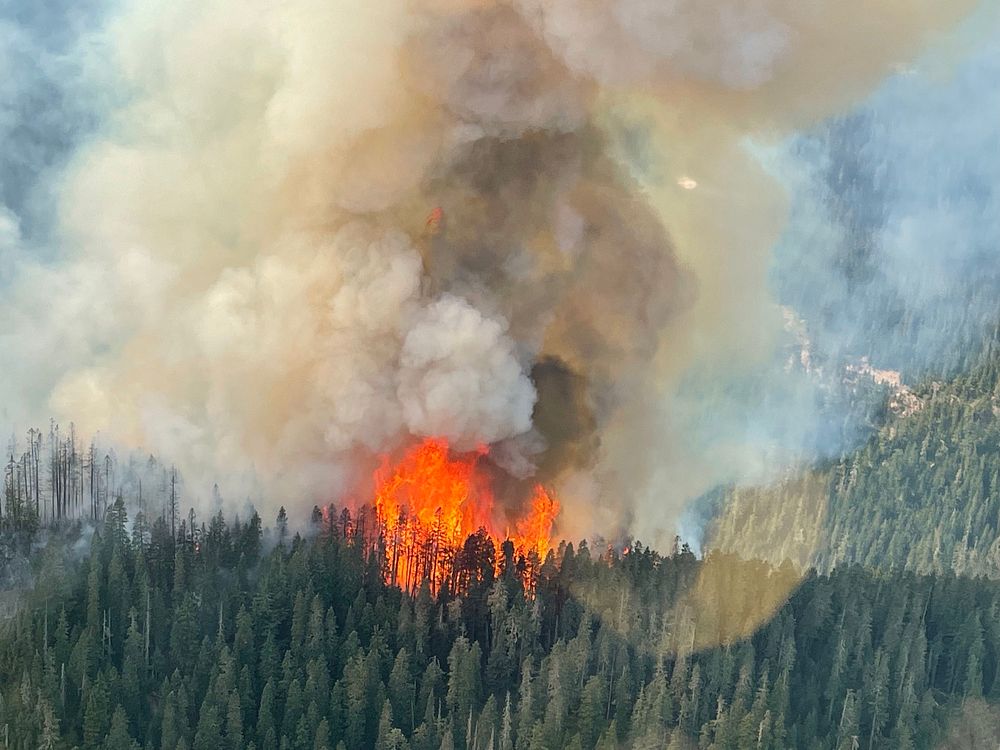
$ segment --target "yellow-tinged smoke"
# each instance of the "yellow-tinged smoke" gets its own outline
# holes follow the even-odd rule
[[[764,280],[769,250],[782,227],[786,199],[750,155],[745,141],[769,138],[839,110],[964,13],[972,2],[872,0],[477,0],[288,0],[165,0],[126,4],[107,28],[97,66],[122,94],[100,134],[75,157],[61,190],[61,235],[70,257],[56,266],[28,269],[4,305],[19,309],[41,287],[60,289],[35,325],[53,354],[35,388],[59,416],[171,457],[189,477],[252,478],[312,500],[351,486],[360,456],[420,435],[442,435],[460,447],[493,442],[497,459],[517,479],[536,472],[564,489],[563,533],[575,536],[628,523],[645,535],[669,533],[681,503],[717,479],[719,457],[693,455],[670,412],[678,381],[695,364],[739,369],[771,354],[781,322]],[[638,159],[623,156],[636,132],[646,147]],[[443,214],[433,233],[424,230],[428,212],[439,205]]]

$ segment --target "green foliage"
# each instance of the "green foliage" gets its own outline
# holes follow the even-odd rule
[[[711,548],[735,552],[746,558],[769,559],[776,563],[788,558],[804,569],[811,566],[824,571],[852,563],[885,569],[909,569],[921,573],[954,573],[1000,578],[1000,353],[995,352],[972,370],[947,382],[927,382],[914,391],[915,402],[894,417],[862,447],[825,468],[803,471],[800,475],[771,486],[728,490],[716,501],[719,507],[707,535]]]
[[[928,748],[959,731],[952,720],[963,709],[985,727],[991,701],[1000,696],[1000,585],[986,580],[845,567],[826,575],[810,574],[769,617],[753,620],[757,581],[788,582],[788,571],[716,554],[701,562],[684,549],[664,558],[636,542],[626,556],[562,544],[543,565],[532,596],[513,577],[482,575],[485,588],[470,587],[473,605],[444,591],[436,600],[425,587],[411,597],[388,585],[364,544],[324,526],[309,540],[292,534],[266,552],[259,551],[259,520],[231,525],[217,515],[209,532],[192,535],[186,523],[173,538],[166,523],[153,524],[148,535],[128,535],[120,506],[97,535],[82,565],[68,566],[58,590],[40,586],[0,636],[0,724],[7,726],[13,747],[191,750],[329,750],[336,748],[395,750],[466,750],[708,748],[715,750],[881,747]],[[705,583],[721,567],[727,586]]]

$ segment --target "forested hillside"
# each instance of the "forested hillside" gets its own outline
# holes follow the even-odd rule
[[[184,524],[174,538],[165,522],[128,524],[122,503],[115,503],[82,562],[73,558],[74,540],[51,544],[40,565],[38,584],[0,637],[0,728],[8,748],[284,749],[557,750],[564,748],[780,748],[929,747],[955,729],[949,723],[961,708],[983,727],[993,719],[979,698],[1000,698],[1000,584],[967,578],[872,574],[854,566],[799,582],[789,565],[777,570],[716,554],[700,562],[684,548],[664,558],[638,544],[622,554],[564,545],[547,557],[525,594],[523,571],[489,542],[468,560],[465,581],[432,597],[426,586],[412,597],[384,584],[384,555],[368,546],[347,526],[323,520],[345,516],[315,512],[311,538],[289,537],[282,512],[268,552],[258,516],[245,523],[217,518],[194,532]]]
[[[862,447],[831,466],[802,473],[771,486],[728,491],[716,501],[720,511],[707,533],[708,546],[775,561],[789,559],[802,567],[813,565],[824,571],[848,562],[887,568],[906,568],[923,573],[953,570],[959,574],[1000,576],[1000,356],[994,353],[972,371],[947,382],[928,381],[914,390],[922,406],[911,413],[894,417]]]

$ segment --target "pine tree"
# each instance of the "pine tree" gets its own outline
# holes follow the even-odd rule
[[[119,704],[116,708],[112,719],[109,733],[102,747],[106,750],[138,750],[140,745],[130,736],[128,728],[128,720],[124,708]]]
[[[222,733],[218,710],[211,700],[207,699],[200,712],[198,723],[193,745],[193,750],[218,750],[222,745]]]
[[[138,727],[143,726],[142,696],[143,688],[140,672],[142,661],[142,637],[138,629],[134,610],[125,640],[122,676],[122,698],[124,707],[131,726]]]
[[[393,726],[392,715],[390,706],[387,701],[384,705],[381,715],[375,745],[375,750],[409,750],[409,745],[400,729]]]
[[[514,732],[513,717],[511,705],[511,693],[507,692],[505,698],[505,702],[501,720],[499,740],[499,750],[514,750]]]
[[[463,717],[468,716],[479,699],[481,653],[477,642],[471,645],[467,637],[459,636],[455,641],[448,659],[449,670],[446,702],[452,716]]]
[[[258,747],[262,750],[269,747],[269,735],[276,735],[274,684],[273,678],[268,680],[263,689],[261,696],[256,725]]]
[[[276,519],[276,525],[278,536],[279,545],[283,546],[287,537],[288,531],[288,522],[287,513],[283,505],[281,506]]]
[[[316,732],[312,750],[331,750],[330,739],[330,733],[329,724],[326,718],[323,718],[318,725]]]
[[[407,732],[412,731],[415,718],[415,689],[411,673],[410,656],[405,648],[401,648],[397,653],[388,681],[388,693],[393,715],[403,730]]]
[[[581,744],[584,750],[592,750],[595,746],[603,729],[607,703],[605,681],[599,676],[595,675],[588,680],[583,690],[579,707],[578,715],[579,735]]]
[[[60,735],[59,723],[52,708],[48,703],[43,701],[40,706],[40,710],[42,717],[42,726],[38,746],[38,750],[58,750],[62,747],[62,743]]]
[[[178,726],[178,713],[175,694],[173,690],[169,690],[165,687],[162,692],[165,694],[160,733],[160,750],[174,750],[182,736]]]
[[[103,680],[99,678],[91,688],[87,700],[83,723],[83,738],[85,750],[99,750],[110,726],[111,720],[110,700]]]
[[[242,710],[238,694],[234,689],[229,695],[226,715],[225,730],[225,747],[231,750],[243,750],[244,744],[244,737],[242,715]]]

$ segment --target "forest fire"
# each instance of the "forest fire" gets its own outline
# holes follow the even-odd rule
[[[377,519],[386,544],[387,580],[408,590],[415,589],[426,577],[436,591],[448,579],[459,574],[463,566],[491,564],[496,568],[501,564],[496,554],[509,539],[521,567],[530,567],[542,562],[549,548],[553,525],[561,506],[542,485],[536,485],[525,515],[517,519],[512,531],[497,520],[494,511],[494,496],[489,476],[481,463],[488,451],[485,446],[469,453],[455,454],[444,439],[428,438],[408,450],[400,461],[393,465],[386,456],[374,477],[374,503]],[[483,545],[487,537],[494,551],[480,550],[483,560],[462,560],[463,552]]]

